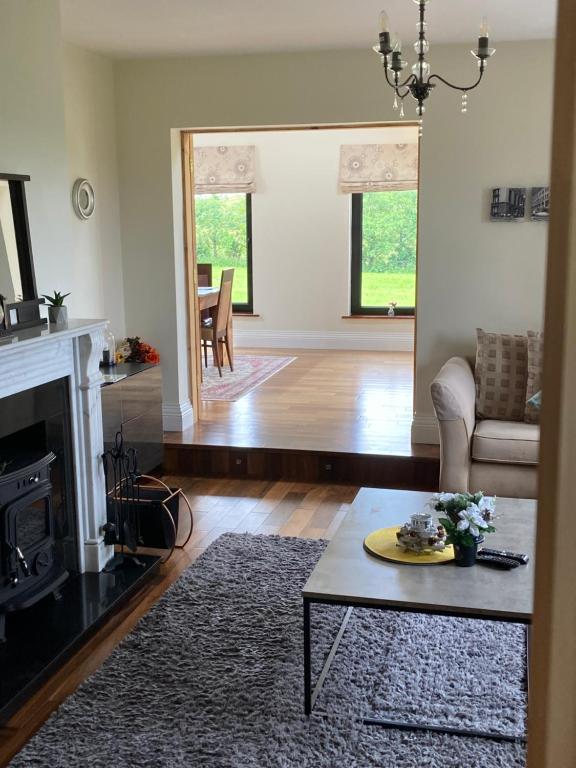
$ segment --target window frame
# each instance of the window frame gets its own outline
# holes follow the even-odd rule
[[[247,288],[248,300],[244,303],[232,303],[232,314],[253,314],[254,309],[253,292],[253,271],[252,248],[252,193],[243,193],[245,200],[246,234],[246,256],[247,278]],[[221,194],[240,194],[238,193],[218,193]]]
[[[252,193],[245,193],[246,230],[247,287],[248,301],[241,304],[233,303],[232,308],[233,314],[253,314],[253,272],[252,249]]]
[[[351,249],[350,310],[352,316],[387,316],[389,306],[362,306],[362,251],[363,229],[363,192],[351,193]],[[394,316],[403,317],[415,317],[415,306],[409,307],[401,307],[397,306],[394,310]]]

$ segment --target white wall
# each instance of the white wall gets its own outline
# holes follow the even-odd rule
[[[523,333],[528,329],[541,330],[543,322],[545,272],[548,226],[542,222],[493,222],[489,220],[490,189],[499,186],[541,186],[549,183],[552,116],[553,44],[541,41],[536,44],[497,44],[497,53],[490,62],[486,82],[470,94],[468,114],[459,114],[459,95],[439,87],[434,94],[425,121],[421,161],[416,417],[412,435],[421,441],[437,440],[437,428],[433,417],[428,386],[443,363],[453,354],[475,356],[475,328]],[[443,52],[434,58],[434,64],[449,70],[454,59]]]
[[[353,320],[341,318],[350,312],[350,251],[351,195],[338,192],[340,146],[344,144],[417,142],[417,128],[395,127],[389,128],[195,134],[194,146],[253,144],[256,148],[256,174],[257,192],[252,195],[252,232],[254,311],[259,318],[235,318],[235,344],[242,346],[272,346],[409,351],[413,350],[414,320]]]
[[[58,0],[0,0],[0,171],[31,175],[26,187],[33,254],[39,294],[55,290],[72,293],[67,300],[71,317],[110,317],[117,332],[124,332],[122,279],[116,167],[113,64],[101,57],[70,48],[65,51],[62,43]],[[86,176],[93,182],[96,192],[96,214],[90,222],[81,222],[75,218],[71,203],[72,181],[79,175]]]
[[[64,48],[64,87],[68,166],[68,188],[71,189],[76,178],[87,178],[93,186],[95,194],[95,212],[89,220],[80,220],[69,205],[71,240],[71,259],[74,283],[81,288],[82,314],[89,317],[101,316],[110,320],[112,330],[117,337],[125,335],[123,268],[121,254],[121,245],[113,63],[105,57],[68,45]]]
[[[81,298],[77,283],[71,277],[68,177],[62,77],[62,51],[58,0],[0,0],[0,171],[31,175],[31,181],[26,186],[32,245],[39,293],[46,293],[54,289],[73,292],[69,304],[72,314],[80,315]]]
[[[543,184],[548,179],[553,71],[553,42],[500,43],[482,86],[471,94],[468,115],[460,115],[458,94],[439,86],[433,93],[425,121],[422,149],[419,249],[416,394],[417,438],[432,438],[429,383],[448,355],[472,352],[476,325],[505,330],[541,326],[546,224],[492,224],[486,220],[487,191],[492,185]],[[185,127],[241,126],[374,121],[397,118],[377,57],[370,51],[346,51],[121,61],[116,66],[124,266],[132,274],[125,291],[128,330],[141,333],[160,346],[165,364],[165,401],[178,406],[187,400],[185,314],[174,307],[174,297],[185,281],[180,237],[173,234],[181,219],[181,207],[173,208],[180,160],[172,128]],[[449,78],[468,83],[477,72],[467,45],[435,46],[430,53],[433,67]]]

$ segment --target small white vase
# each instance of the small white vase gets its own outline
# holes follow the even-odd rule
[[[50,305],[48,308],[48,315],[49,321],[51,325],[60,326],[66,325],[68,318],[67,306],[54,306]]]

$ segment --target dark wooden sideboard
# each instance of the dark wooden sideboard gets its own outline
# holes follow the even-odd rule
[[[162,412],[162,381],[161,366],[155,365],[132,363],[123,363],[110,368],[101,368],[105,380],[102,386],[102,402],[104,443],[105,451],[113,447],[117,433],[121,430],[123,434],[125,447],[138,450],[139,471],[148,474],[161,465],[164,459]]]

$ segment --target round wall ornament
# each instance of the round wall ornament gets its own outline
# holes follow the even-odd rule
[[[86,220],[90,218],[94,212],[95,203],[93,187],[87,179],[78,178],[73,185],[72,196],[73,207],[76,214],[81,219]]]

